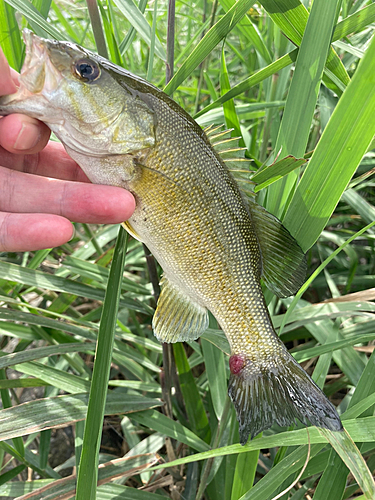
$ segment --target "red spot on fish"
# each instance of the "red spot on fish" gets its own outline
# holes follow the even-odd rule
[[[242,355],[237,355],[235,354],[230,357],[229,361],[229,365],[231,373],[235,375],[239,374],[241,372],[245,365],[245,357]]]

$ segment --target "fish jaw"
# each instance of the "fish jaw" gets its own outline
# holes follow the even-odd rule
[[[19,79],[20,84],[16,93],[9,95],[0,97],[0,115],[5,115],[13,113],[24,113],[31,117],[36,118],[49,124],[61,124],[63,121],[59,115],[49,105],[51,97],[59,86],[62,80],[62,75],[56,70],[49,57],[46,44],[43,39],[36,36],[29,30],[25,29],[23,35],[26,46],[26,55]]]
[[[26,47],[26,54],[25,61],[20,74],[20,82],[31,94],[38,94],[42,92],[48,95],[55,90],[61,82],[63,77],[56,67],[52,62],[47,44],[45,40],[35,35],[29,30],[25,29],[23,32],[23,36]],[[65,56],[61,52],[60,57]],[[68,64],[65,61],[65,66]]]
[[[23,36],[26,46],[26,57],[19,78],[19,86],[16,93],[0,97],[0,115],[6,115],[14,113],[22,113],[45,122],[51,129],[60,127],[64,125],[65,121],[60,113],[56,113],[56,109],[50,105],[51,99],[61,83],[63,78],[52,63],[48,54],[47,45],[43,39],[36,36],[30,30],[24,29]]]

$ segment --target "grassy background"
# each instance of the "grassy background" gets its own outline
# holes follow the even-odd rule
[[[138,75],[149,79],[176,99],[203,126],[226,123],[247,147],[258,201],[281,218],[308,254],[309,278],[297,297],[280,300],[265,292],[275,326],[294,355],[337,406],[346,429],[361,451],[352,453],[318,431],[273,428],[244,447],[238,445],[238,430],[234,411],[227,398],[228,344],[214,322],[199,341],[162,348],[149,328],[156,301],[143,247],[135,240],[126,241],[123,233],[113,226],[90,227],[78,223],[75,239],[60,248],[22,254],[2,254],[0,261],[1,329],[0,386],[3,408],[0,412],[0,498],[74,498],[78,472],[77,499],[185,499],[266,500],[274,497],[292,483],[305,464],[309,438],[312,448],[307,468],[284,500],[308,498],[336,500],[375,497],[370,474],[375,468],[375,357],[373,353],[375,333],[374,181],[372,175],[375,163],[372,141],[375,133],[375,43],[372,39],[375,17],[375,3],[368,1],[333,1],[265,0],[261,2],[227,0],[187,2],[112,0],[96,2],[0,0],[0,43],[11,65],[19,71],[24,55],[19,28],[29,26],[39,35],[77,42],[104,55]],[[58,436],[70,438],[67,456],[57,464]],[[277,161],[289,154],[309,158],[309,163]],[[100,437],[104,413],[104,431],[99,456]],[[245,175],[245,189],[249,185],[250,173]],[[94,351],[98,357],[93,372]],[[96,462],[104,464],[97,473]]]

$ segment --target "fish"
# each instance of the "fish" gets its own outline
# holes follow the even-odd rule
[[[17,93],[0,98],[0,115],[23,113],[46,123],[93,183],[119,186],[132,192],[136,201],[135,213],[123,225],[133,237],[146,244],[162,268],[161,291],[152,323],[154,333],[159,341],[169,343],[196,340],[208,328],[210,311],[227,337],[231,351],[229,362],[230,374],[228,392],[236,410],[241,445],[275,424],[284,427],[299,422],[338,431],[344,429],[334,406],[290,354],[275,332],[262,291],[261,281],[279,297],[290,296],[298,290],[305,279],[306,259],[299,245],[279,220],[243,191],[207,135],[220,136],[220,132],[207,134],[179,105],[162,91],[145,80],[74,43],[43,39],[25,29],[26,56]]]

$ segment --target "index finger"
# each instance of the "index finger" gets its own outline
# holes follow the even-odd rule
[[[52,177],[58,179],[83,182],[90,182],[88,178],[75,161],[69,157],[61,143],[50,141],[46,147],[41,152],[32,154],[14,154],[0,147],[0,166],[26,173],[47,177]]]
[[[5,95],[15,93],[17,90],[17,84],[16,86],[17,78],[16,73],[11,74],[11,70],[0,46],[0,95]]]

